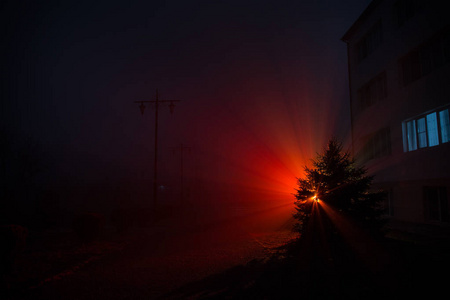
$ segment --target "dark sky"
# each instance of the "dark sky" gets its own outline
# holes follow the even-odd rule
[[[219,181],[242,185],[251,190],[260,189],[259,185],[285,186],[273,190],[290,189],[293,177],[301,175],[302,167],[324,144],[333,132],[348,143],[349,120],[346,44],[339,40],[367,6],[370,0],[324,1],[230,1],[3,1],[1,5],[2,38],[2,83],[1,127],[20,139],[31,139],[39,144],[45,172],[41,175],[49,180],[75,177],[86,183],[108,180],[116,184],[138,178],[152,181],[154,112],[149,106],[142,117],[134,100],[154,100],[157,88],[161,99],[179,99],[173,116],[165,106],[159,109],[160,160],[161,168],[173,173],[180,154],[173,154],[170,148],[182,144],[192,147],[190,154],[186,152],[186,162],[193,173]]]

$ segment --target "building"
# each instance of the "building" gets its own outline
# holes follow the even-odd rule
[[[408,224],[409,228],[449,228],[450,158],[450,128],[449,121],[450,99],[450,20],[445,1],[401,0],[373,0],[342,38],[347,45],[353,152],[357,162],[366,166],[370,175],[374,175],[374,186],[388,191],[387,210],[393,224]]]

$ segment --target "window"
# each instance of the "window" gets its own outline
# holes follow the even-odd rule
[[[428,140],[428,144],[430,147],[435,146],[439,144],[438,129],[437,120],[437,116],[436,112],[432,112],[434,113],[431,113],[426,116],[427,126]],[[449,109],[445,110],[448,111],[448,110]]]
[[[419,148],[422,148],[427,147],[427,132],[425,122],[425,118],[421,118],[416,121],[417,123],[417,128],[418,142]]]
[[[365,140],[364,145],[360,154],[361,159],[365,162],[380,157],[385,156],[391,153],[390,129],[388,127],[379,130],[372,134],[366,137]]]
[[[417,126],[417,134],[418,148],[422,148],[435,146],[439,144],[439,141],[437,129],[437,121],[436,112],[434,112],[416,120]],[[412,123],[413,121],[409,121]]]
[[[417,149],[416,132],[415,122],[414,120],[412,121],[407,122],[407,132],[408,150],[410,151],[415,150]]]
[[[405,86],[426,75],[442,65],[450,61],[449,47],[448,43],[450,39],[450,30],[446,29],[424,43],[404,56],[399,61],[403,85]]]
[[[410,19],[417,13],[419,6],[418,0],[398,0],[394,5],[394,13],[398,27],[400,27]]]
[[[424,198],[425,218],[429,221],[436,221],[441,222],[449,220],[447,196],[447,192],[446,187],[424,187]]]
[[[363,36],[356,45],[357,49],[358,58],[358,62],[360,62],[373,52],[381,43],[382,41],[382,31],[381,20],[379,20],[367,33],[364,37]]]
[[[361,110],[363,110],[375,103],[387,97],[386,78],[386,72],[382,72],[382,73],[378,75],[362,86],[358,91],[358,99],[360,106]]]
[[[449,115],[449,111],[450,110],[446,109],[439,112],[440,125],[441,131],[441,137],[442,143],[444,143],[449,142],[450,138],[450,128]]]
[[[450,138],[449,134],[450,130],[449,117],[449,108],[445,108],[440,110],[425,114],[403,123],[404,152],[413,151],[419,148],[423,148],[436,146],[440,144],[449,142]]]

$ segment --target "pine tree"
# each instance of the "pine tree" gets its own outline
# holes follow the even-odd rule
[[[304,167],[305,177],[298,179],[298,187],[295,197],[296,212],[293,216],[299,221],[293,229],[300,233],[304,232],[304,226],[309,218],[313,201],[317,199],[336,209],[350,217],[359,224],[365,227],[371,231],[379,231],[385,222],[382,217],[384,213],[382,206],[386,196],[384,192],[371,190],[373,180],[373,176],[366,175],[367,171],[364,167],[357,167],[354,160],[349,153],[342,151],[342,144],[333,137],[328,143],[323,153],[318,155],[312,162],[313,168]]]

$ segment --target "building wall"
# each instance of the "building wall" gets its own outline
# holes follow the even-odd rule
[[[438,197],[449,199],[450,183],[450,142],[405,153],[404,144],[404,130],[402,126],[406,120],[450,104],[450,59],[432,68],[430,72],[411,82],[406,85],[401,62],[412,51],[431,44],[430,39],[437,36],[444,42],[443,37],[447,37],[444,44],[450,47],[448,11],[444,9],[445,2],[435,1],[403,1],[406,5],[417,4],[415,14],[399,26],[395,7],[399,2],[395,0],[374,1],[343,37],[348,47],[348,55],[352,118],[353,151],[358,162],[366,166],[370,174],[375,176],[375,186],[390,191],[392,216],[396,219],[415,222],[436,222],[429,218],[428,195],[434,194],[426,187],[446,187],[445,194]],[[376,44],[380,42],[377,47],[372,47],[366,57],[361,60],[361,44],[365,38],[366,43]],[[369,93],[364,92],[367,86],[379,91],[374,100],[367,101]],[[381,20],[381,38],[374,28]],[[448,213],[448,207],[441,205],[444,210]],[[447,223],[445,218],[437,221]]]

